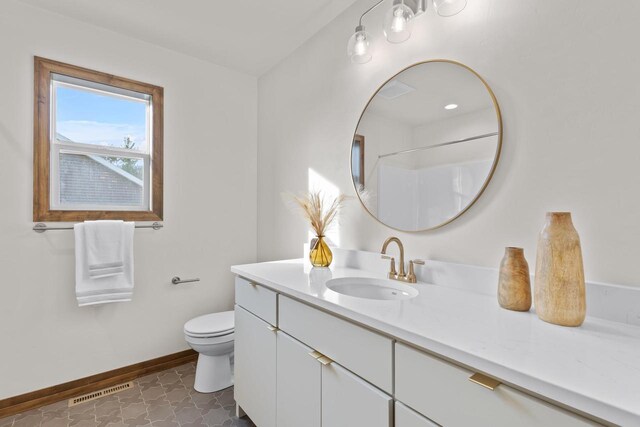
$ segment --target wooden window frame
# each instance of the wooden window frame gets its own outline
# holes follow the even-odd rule
[[[34,57],[34,140],[33,221],[38,222],[75,222],[87,220],[114,219],[133,221],[161,221],[163,217],[163,88],[157,86],[39,57]],[[153,112],[151,126],[152,131],[151,164],[150,210],[137,211],[123,210],[51,210],[50,190],[51,116],[51,95],[52,73],[58,74],[146,94],[151,96]]]

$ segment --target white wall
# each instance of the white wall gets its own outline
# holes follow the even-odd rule
[[[395,156],[379,160],[378,156],[384,154],[411,148],[413,147],[413,134],[411,126],[391,118],[372,112],[363,116],[358,126],[357,133],[364,136],[364,170],[365,178],[364,182],[365,192],[361,194],[368,209],[373,215],[377,215],[378,209],[379,183],[378,183],[379,167],[384,164],[389,164],[403,168],[411,167],[412,159],[406,156]]]
[[[182,332],[183,322],[196,315],[233,308],[233,284],[229,265],[256,260],[256,181],[257,83],[255,78],[11,1],[4,0],[0,9],[0,149],[0,272],[0,399],[187,349]],[[135,290],[133,302],[77,308],[74,292],[73,231],[53,231],[42,234],[32,232],[33,54],[159,85],[165,87],[165,228],[161,231],[137,230],[135,238]],[[201,277],[201,283],[177,286],[169,284],[174,274],[184,278]]]
[[[485,134],[498,132],[498,123],[496,116],[494,107],[455,116],[449,119],[432,122],[413,128],[413,147],[421,147],[477,136]],[[424,151],[420,151],[413,154],[415,164],[419,167],[474,161],[478,159],[494,159],[499,138],[496,136],[492,136],[467,142]]]
[[[506,0],[473,0],[461,14],[449,19],[435,17],[432,9],[417,19],[411,40],[399,45],[388,44],[381,37],[383,8],[365,18],[365,26],[377,37],[375,58],[366,65],[351,65],[346,55],[346,44],[362,12],[372,3],[364,0],[357,3],[259,80],[258,147],[258,257],[262,260],[299,256],[301,243],[306,240],[305,223],[288,211],[277,196],[282,191],[304,190],[310,168],[347,193],[355,196],[349,172],[349,151],[354,130],[363,107],[379,85],[402,68],[419,61],[436,58],[454,59],[470,66],[486,79],[496,95],[504,117],[504,149],[495,177],[481,199],[463,217],[438,230],[416,234],[398,233],[374,221],[354,199],[341,223],[340,240],[343,247],[379,250],[384,238],[397,233],[403,240],[409,257],[423,257],[497,267],[505,246],[523,246],[533,269],[536,240],[547,210],[568,210],[574,212],[574,221],[582,239],[588,279],[639,285],[640,193],[640,143],[640,56],[636,54],[640,30],[636,22],[640,12],[640,2],[603,2],[592,0],[530,2]]]
[[[379,220],[388,225],[401,230],[423,230],[437,226],[456,216],[477,196],[491,170],[493,159],[444,164],[416,169],[409,169],[385,164],[381,164],[377,169],[378,174],[377,185],[377,214],[370,210]]]
[[[393,156],[379,159],[379,155],[432,145],[499,131],[495,108],[491,107],[415,126],[407,124],[373,111],[367,111],[359,121],[357,133],[365,137],[365,189],[358,195],[371,214],[387,225],[402,230],[423,230],[437,226],[454,217],[474,199],[482,188],[490,172],[496,152],[499,137],[495,136],[465,143]]]

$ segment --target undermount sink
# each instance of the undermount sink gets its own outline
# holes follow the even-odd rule
[[[348,278],[338,278],[329,280],[325,283],[327,288],[341,294],[359,298],[379,300],[401,300],[410,299],[420,294],[415,287],[391,280],[384,279],[353,277]]]

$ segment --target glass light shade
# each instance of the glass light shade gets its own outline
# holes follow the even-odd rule
[[[413,24],[414,12],[402,2],[394,5],[387,13],[385,17],[384,33],[388,41],[392,43],[400,43],[405,41],[410,38]]]
[[[371,36],[366,32],[362,26],[359,26],[349,40],[347,49],[348,51],[348,55],[353,63],[363,64],[369,62],[372,57],[372,53]]]
[[[468,0],[433,0],[433,4],[436,11],[438,15],[445,17],[449,17],[457,14],[463,10],[466,6]]]

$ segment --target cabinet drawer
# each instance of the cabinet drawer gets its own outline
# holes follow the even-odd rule
[[[448,427],[486,426],[497,427],[532,427],[560,425],[564,427],[600,425],[584,418],[502,384],[492,390],[468,381],[473,372],[402,344],[396,343],[395,348],[396,398],[435,422]]]
[[[395,402],[395,427],[441,427],[414,411],[399,402]]]
[[[236,277],[235,284],[235,293],[236,303],[240,306],[269,323],[275,326],[277,325],[277,294],[274,292],[260,285],[248,281],[240,277]]]
[[[388,393],[392,394],[392,374],[393,364],[392,359],[393,347],[392,340],[356,325],[286,297],[279,295],[279,325],[280,329],[335,361]]]

